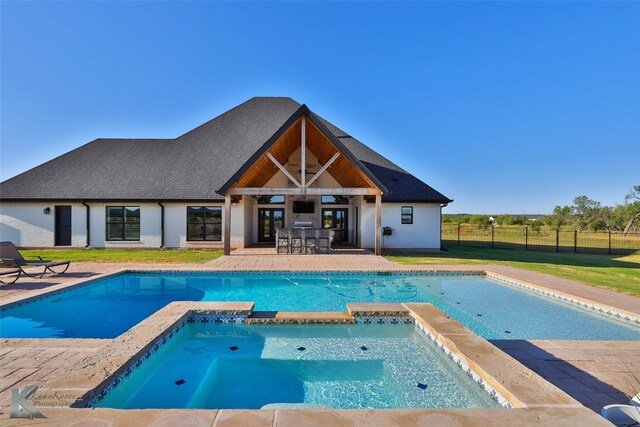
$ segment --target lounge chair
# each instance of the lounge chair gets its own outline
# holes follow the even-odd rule
[[[601,415],[616,426],[635,426],[640,424],[640,407],[632,405],[612,404],[613,405],[608,405],[602,408]]]
[[[13,283],[18,280],[21,275],[22,271],[18,268],[7,267],[4,267],[0,268],[0,284],[9,284]],[[15,278],[14,279],[10,281],[6,281],[2,279],[4,276],[8,276],[12,275],[15,274]]]
[[[55,274],[63,274],[69,267],[71,261],[59,260],[47,261],[38,256],[39,260],[27,261],[20,253],[13,243],[8,241],[6,242],[0,242],[0,257],[3,265],[20,270],[21,273],[33,278],[42,278],[48,271]],[[36,274],[25,271],[25,269],[30,267],[43,267],[42,273],[36,273]],[[63,271],[56,271],[51,268],[59,266],[64,266]]]

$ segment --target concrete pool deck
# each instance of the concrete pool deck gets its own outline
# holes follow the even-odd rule
[[[468,271],[492,273],[551,290],[555,293],[593,301],[640,317],[640,299],[550,276],[502,266],[480,265],[413,266],[396,264],[382,257],[355,255],[325,256],[242,255],[236,254],[202,264],[118,264],[74,263],[68,273],[63,276],[49,276],[42,280],[29,281],[22,279],[13,285],[0,285],[0,301],[2,305],[52,291],[125,270],[308,270],[339,271],[343,270],[374,271]],[[622,402],[639,387],[630,372],[640,372],[640,341],[502,341],[492,343],[587,407],[597,411],[606,404]],[[51,379],[75,365],[79,360],[98,351],[111,340],[55,339],[1,339],[0,344],[0,405],[3,411],[0,417],[7,418],[11,389],[36,383],[45,388]],[[319,425],[320,419],[333,420],[340,425],[350,425],[361,417],[375,417],[367,411],[358,411],[361,415],[355,416],[353,411],[328,411],[305,418],[306,411],[260,411],[256,425],[286,425],[285,420],[295,424],[304,420],[309,425]],[[489,414],[485,420],[503,421],[505,426],[517,420],[511,414],[506,418],[489,410],[477,410],[478,419],[458,414],[459,410],[433,410],[428,413],[407,409],[405,420],[427,420],[442,424],[459,421],[464,425],[482,425],[483,414]],[[181,411],[119,411],[103,409],[56,409],[51,413],[71,415],[75,418],[89,420],[93,415],[104,414],[109,419],[135,419],[133,412],[157,421],[173,416]],[[562,419],[565,424],[573,416],[587,416],[594,412],[574,409],[541,411],[529,409],[510,410],[521,415],[521,423],[528,419],[543,423],[547,415],[550,426]],[[189,411],[190,417],[196,417],[195,412],[206,412],[202,419],[208,425],[226,425],[239,417],[249,417],[248,412],[228,411]],[[17,367],[25,357],[32,367]]]

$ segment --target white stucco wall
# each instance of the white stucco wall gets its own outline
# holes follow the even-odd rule
[[[156,248],[160,247],[161,240],[160,233],[160,225],[161,221],[160,206],[155,203],[148,203],[128,202],[93,203],[88,203],[90,207],[91,246],[101,248]],[[106,241],[106,206],[140,206],[140,241]]]
[[[391,227],[393,231],[391,236],[383,236],[383,248],[416,249],[440,249],[440,205],[423,203],[382,203],[381,227]],[[361,206],[361,247],[374,248],[374,242],[375,204],[362,201]],[[413,206],[413,224],[401,224],[401,206]]]
[[[86,208],[80,203],[0,203],[0,241],[12,241],[16,246],[29,247],[54,247],[55,205],[71,206],[72,224],[72,247],[84,247],[86,243]],[[50,208],[50,214],[43,214],[45,208]]]
[[[161,243],[160,208],[156,203],[122,203],[90,203],[91,247],[159,248]],[[72,247],[82,247],[86,246],[86,209],[81,203],[4,203],[0,204],[0,240],[7,240],[24,247],[54,247],[55,205],[72,205]],[[382,225],[393,228],[393,236],[383,237],[384,248],[440,249],[440,204],[383,203],[382,208]],[[106,206],[124,206],[141,206],[141,230],[140,241],[114,242],[105,240]],[[166,202],[165,207],[165,248],[202,247],[221,248],[223,242],[187,242],[186,237],[186,207],[193,204]],[[238,204],[232,204],[231,247],[243,247],[257,241],[257,204],[245,197]],[[349,207],[349,240],[353,238],[356,221],[355,206],[359,208],[358,233],[361,247],[373,248],[374,244],[374,219],[375,205],[358,197],[351,200]],[[414,224],[401,224],[400,206],[414,206]],[[290,224],[301,215],[291,215],[291,201],[287,202],[287,223]],[[312,216],[319,227],[321,204],[318,196],[316,203],[316,214]],[[49,206],[52,214],[46,215],[42,212]],[[222,203],[212,203],[206,205],[223,207]]]
[[[90,202],[90,246],[98,248],[159,248],[161,244],[161,207],[156,203],[118,202],[107,203]],[[86,247],[86,207],[80,203],[13,203],[1,202],[0,207],[0,240],[14,242],[17,246],[28,247],[54,247],[55,205],[72,206],[72,247]],[[140,206],[141,222],[140,241],[106,241],[106,206]],[[165,207],[165,248],[188,247],[199,247],[222,248],[223,242],[187,242],[186,237],[186,218],[187,206],[195,204],[177,203],[162,203]],[[232,247],[244,247],[245,237],[244,200],[232,206]],[[205,205],[223,207],[223,203],[208,203]],[[52,212],[47,215],[42,212],[48,206]],[[223,210],[223,224],[225,219]]]
[[[222,237],[224,240],[224,223],[226,219],[224,213],[224,204],[219,202],[205,203],[162,203],[165,207],[165,248],[177,248],[181,247],[190,248],[223,248],[223,241],[187,241],[186,231],[187,229],[187,206],[216,206],[222,208],[222,219],[223,223],[222,232]],[[231,246],[234,248],[244,246],[244,199],[240,203],[232,205],[231,240]],[[158,224],[158,234],[160,229]]]

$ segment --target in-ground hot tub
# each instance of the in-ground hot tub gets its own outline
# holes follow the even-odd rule
[[[154,408],[252,409],[286,407],[357,409],[366,408],[459,408],[500,406],[496,393],[490,394],[479,381],[464,371],[407,318],[399,318],[383,324],[300,324],[188,323],[149,356],[133,364],[134,368],[92,402],[91,406],[123,409]]]

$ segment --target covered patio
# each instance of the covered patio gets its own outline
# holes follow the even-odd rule
[[[381,210],[382,196],[387,190],[369,170],[356,159],[313,113],[303,106],[280,129],[219,191],[225,195],[224,216],[224,251],[225,255],[231,254],[232,205],[243,201],[245,236],[245,247],[256,245],[278,247],[278,234],[289,239],[287,253],[291,253],[291,236],[305,235],[297,238],[296,243],[304,247],[297,253],[309,253],[307,245],[311,239],[314,253],[322,253],[322,247],[338,249],[342,247],[363,247],[363,233],[373,244],[373,253],[381,255]],[[330,236],[330,241],[325,242],[326,236]]]

